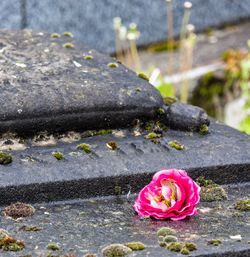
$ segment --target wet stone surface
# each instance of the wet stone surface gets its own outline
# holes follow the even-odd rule
[[[191,252],[190,256],[234,256],[245,257],[250,255],[250,245],[247,243],[250,238],[250,219],[249,212],[240,212],[234,209],[233,205],[237,199],[244,197],[250,197],[250,184],[249,184],[235,185],[231,185],[223,187],[228,193],[229,199],[225,201],[199,204],[199,215],[179,222],[171,221],[159,221],[147,219],[141,219],[134,213],[133,209],[134,195],[100,198],[94,198],[87,200],[83,200],[68,202],[61,202],[46,204],[37,204],[33,206],[37,209],[34,216],[15,221],[1,217],[1,228],[7,230],[10,234],[16,238],[24,240],[26,248],[20,252],[15,253],[11,252],[0,252],[1,256],[20,256],[28,254],[32,254],[32,256],[46,256],[49,252],[46,248],[49,242],[56,242],[61,249],[52,253],[56,255],[72,252],[81,257],[86,253],[92,252],[102,256],[100,252],[103,247],[113,243],[124,243],[134,241],[140,241],[146,245],[146,249],[142,251],[134,252],[129,256],[151,256],[155,257],[164,256],[183,256],[183,255],[171,252],[163,248],[158,245],[156,232],[160,227],[167,226],[176,230],[179,241],[194,242],[199,250]],[[24,231],[23,226],[36,226],[42,230],[35,232]],[[222,241],[222,245],[216,246],[208,245],[208,241],[214,239],[218,239]],[[242,241],[232,240],[229,236],[241,235]]]
[[[159,93],[146,81],[138,77],[135,73],[118,63],[116,68],[110,68],[108,64],[115,61],[111,58],[103,55],[82,44],[77,44],[72,37],[62,35],[58,38],[47,33],[32,32],[28,30],[20,31],[0,30],[0,86],[1,90],[0,103],[2,107],[0,111],[0,132],[13,131],[24,134],[33,133],[44,130],[56,132],[78,129],[82,130],[112,127],[128,127],[134,118],[150,118],[155,114],[155,110],[163,105],[163,101]],[[86,58],[91,55],[92,59]]]

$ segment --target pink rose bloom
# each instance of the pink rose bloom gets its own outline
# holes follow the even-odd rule
[[[163,170],[158,172],[153,176],[153,180],[146,186],[141,190],[135,202],[134,207],[139,216],[144,217],[151,217],[162,220],[169,218],[172,220],[180,220],[193,215],[197,214],[196,206],[199,202],[200,198],[199,194],[200,188],[187,174],[184,170],[171,169],[169,170]]]

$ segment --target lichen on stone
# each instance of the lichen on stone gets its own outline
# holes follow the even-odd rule
[[[52,33],[51,36],[51,38],[60,38],[60,34],[56,33]]]
[[[87,60],[92,60],[93,58],[93,56],[91,55],[88,55],[84,56],[84,59]]]
[[[63,44],[63,46],[64,48],[71,49],[75,47],[74,44],[68,42],[68,43]]]
[[[168,145],[173,148],[177,150],[181,150],[185,149],[185,146],[181,144],[181,143],[176,140],[174,140],[169,142],[168,141]]]
[[[12,155],[8,153],[1,151],[0,152],[0,164],[2,165],[6,165],[12,162]]]
[[[54,151],[56,152],[52,152],[52,156],[56,158],[57,160],[61,160],[65,158],[64,157],[63,153],[62,153],[58,151]]]
[[[148,76],[144,73],[140,72],[142,73],[139,73],[137,74],[139,78],[143,79],[147,81],[149,81],[149,80]]]
[[[234,207],[236,210],[243,211],[250,211],[250,198],[245,198],[247,199],[241,199],[237,200],[235,204],[234,203]]]
[[[73,34],[70,32],[66,31],[62,33],[64,34],[63,35],[67,37],[73,37]]]
[[[119,65],[116,63],[108,63],[107,67],[108,66],[110,68],[118,68]]]
[[[59,245],[57,243],[53,242],[52,242],[47,245],[47,249],[50,250],[55,251],[60,249]]]
[[[118,147],[117,143],[114,141],[110,141],[106,143],[106,145],[109,149],[114,150],[116,150]]]
[[[170,105],[178,101],[176,100],[178,99],[171,97],[165,97],[164,96],[163,101],[165,105]]]
[[[180,252],[184,246],[184,244],[179,242],[173,242],[167,245],[167,249],[170,251],[176,252]]]
[[[78,145],[77,144],[77,149],[80,150],[84,151],[84,152],[89,154],[90,153],[92,152],[91,147],[89,144],[83,143]]]
[[[143,137],[146,139],[150,139],[148,140],[156,139],[161,137],[161,135],[154,132],[150,132],[152,133],[149,133]]]
[[[168,227],[163,227],[161,228],[157,231],[157,235],[158,237],[162,236],[164,237],[168,235],[176,236],[176,234],[177,234],[175,230]]]
[[[213,239],[208,241],[208,245],[217,246],[221,244],[222,243],[221,240],[217,239]]]
[[[129,247],[128,247],[122,244],[111,244],[102,249],[102,254],[107,257],[120,257],[125,256],[133,252],[132,251]]]
[[[145,248],[145,244],[144,244],[141,242],[131,242],[124,244],[131,249],[133,251],[137,251],[144,250]]]
[[[10,218],[16,219],[24,217],[26,217],[34,215],[35,211],[35,209],[32,205],[20,202],[15,202],[17,203],[13,203],[6,207],[5,207],[3,212],[5,216],[12,217]]]

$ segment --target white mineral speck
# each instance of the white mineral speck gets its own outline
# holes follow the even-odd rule
[[[73,62],[76,67],[80,67],[83,66],[79,63],[75,61],[73,61]]]
[[[22,109],[18,109],[17,111],[20,115],[22,113]]]
[[[27,65],[23,63],[16,63],[15,62],[16,66],[23,68],[27,67]]]

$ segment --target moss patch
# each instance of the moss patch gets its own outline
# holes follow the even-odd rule
[[[74,44],[70,43],[66,43],[62,45],[64,46],[62,47],[69,49],[71,49],[75,47]]]
[[[128,247],[122,244],[111,244],[102,249],[102,254],[107,257],[121,257],[129,254],[132,253],[132,250]]]
[[[64,155],[60,152],[58,151],[54,151],[56,152],[52,152],[52,156],[56,158],[57,160],[61,160],[64,159]]]
[[[217,246],[221,244],[222,243],[221,240],[217,239],[213,239],[209,241],[208,240],[208,245]]]
[[[50,250],[55,251],[60,249],[59,245],[56,243],[52,242],[47,245],[47,249]]]
[[[234,203],[234,207],[236,210],[245,211],[250,211],[250,198],[246,198],[248,199],[241,199],[237,200],[235,204]]]
[[[144,73],[140,72],[142,73],[138,73],[138,77],[147,81],[149,81],[149,80],[148,76]]]
[[[37,232],[42,230],[42,228],[36,226],[32,226],[24,225],[23,226],[19,228],[19,231],[33,232]]]
[[[33,206],[31,205],[20,202],[17,202],[5,207],[4,211],[3,211],[5,216],[12,217],[10,218],[17,219],[22,217],[26,217],[34,215],[35,210]]]
[[[88,55],[84,56],[84,59],[87,60],[92,60],[93,58],[93,56],[91,55]]]
[[[177,234],[175,230],[168,227],[164,227],[160,228],[157,232],[157,236],[159,237],[162,236],[164,237],[168,235],[171,235],[176,236],[176,234]]]
[[[84,151],[84,152],[89,154],[90,153],[92,152],[91,147],[89,144],[83,143],[78,145],[77,144],[77,149],[80,150]]]
[[[0,164],[2,165],[6,165],[12,162],[12,155],[8,153],[0,151]]]
[[[110,68],[118,68],[119,65],[116,63],[108,63],[107,67],[108,66]]]
[[[207,125],[203,124],[204,125],[201,125],[199,129],[199,133],[202,135],[205,135],[209,133],[209,127]]]
[[[64,34],[63,35],[67,37],[73,37],[73,34],[70,32],[66,31],[62,33]]]
[[[145,249],[145,245],[143,243],[139,242],[131,242],[124,244],[131,249],[133,251],[138,251],[143,250]]]
[[[177,150],[181,150],[185,149],[185,146],[178,142],[179,141],[174,140],[169,142],[168,141],[168,145],[173,148]]]
[[[56,33],[52,33],[51,36],[51,38],[60,38],[60,34]]]

